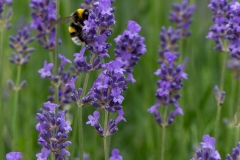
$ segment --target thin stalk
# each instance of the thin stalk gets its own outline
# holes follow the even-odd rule
[[[49,51],[49,58],[51,63],[53,63],[54,62],[53,53],[52,51]]]
[[[12,133],[13,137],[12,140],[13,138],[12,145],[12,150],[16,150],[17,146],[16,148],[17,134],[18,136],[17,131],[18,131],[16,123],[18,122],[16,121],[18,110],[18,106],[19,90],[20,90],[19,85],[20,82],[21,68],[23,66],[19,65],[17,67],[17,76],[15,84],[16,89],[15,87],[15,89],[14,102],[12,114],[13,114],[12,125],[11,124],[12,128]]]
[[[167,114],[168,106],[164,106],[164,115],[163,119],[162,134],[162,139],[161,154],[161,160],[164,160],[165,156],[164,158],[165,150],[165,139],[166,135],[165,137],[166,131],[166,126],[167,118]]]
[[[59,34],[58,36],[59,31],[59,27],[57,24],[55,27],[56,31],[55,29],[56,33],[55,31],[55,54],[54,59],[55,73],[57,73],[57,67],[58,65],[57,64],[58,52],[59,48],[58,47],[59,43],[58,45]],[[60,5],[59,0],[56,0],[56,19],[60,18],[59,17],[59,15]]]
[[[82,93],[80,99],[77,103],[78,107],[78,116],[79,120],[78,118],[79,124],[79,153],[80,159],[83,159],[83,153],[84,149],[83,144],[83,123],[82,125],[83,120],[83,116],[82,112],[83,114],[82,107],[82,100],[83,96],[85,96],[86,91],[88,83],[89,75],[90,77],[90,72],[87,72],[85,77]],[[93,57],[94,57],[93,55],[91,59],[90,62],[91,64],[94,58]]]
[[[104,145],[104,150],[105,160],[106,160],[110,159],[108,158],[109,156],[109,147],[107,141],[107,135],[105,134],[107,134],[108,120],[108,112],[109,111],[105,110],[105,114],[104,127],[104,139],[103,137]]]
[[[4,32],[3,33],[4,26],[4,22],[1,26],[0,24],[0,57],[1,55],[0,61],[1,69],[0,67],[1,75],[2,75],[0,81],[0,131],[1,129],[0,135],[0,139],[3,139],[3,130],[4,122],[3,124],[4,119],[3,115],[4,111],[3,106],[3,86],[4,78],[3,74],[4,68],[3,70],[4,66],[3,64],[4,54],[3,44]],[[5,153],[5,149],[3,145],[5,143],[2,143],[4,142],[0,143],[0,159],[4,159],[6,157],[3,157],[4,153]]]
[[[74,108],[74,112],[73,127],[73,131],[72,138],[71,142],[77,142],[77,140],[78,126],[77,128],[78,123],[77,116],[78,118],[78,113],[76,109],[77,108]],[[71,154],[73,158],[75,156],[75,152],[77,147],[77,143],[72,143],[71,146]]]
[[[225,67],[225,65],[227,56],[227,52],[223,52],[224,56],[223,54],[224,58],[223,56],[223,62],[221,72],[220,87],[219,86],[220,90],[220,93],[222,93],[224,86],[225,70],[226,65]],[[215,136],[214,136],[217,140],[218,136],[218,131],[219,123],[221,115],[221,110],[222,106],[220,105],[223,105],[219,103],[221,102],[217,102],[217,115],[215,125]]]
[[[238,80],[238,104],[237,117],[238,124],[237,125],[237,134],[236,132],[237,136],[236,134],[237,140],[236,142],[238,142],[240,138],[239,131],[240,130],[239,119],[240,115],[239,117],[240,113],[240,77]]]

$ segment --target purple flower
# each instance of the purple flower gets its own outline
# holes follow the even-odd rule
[[[61,67],[64,67],[66,63],[73,63],[71,61],[64,56],[60,54],[58,54],[58,56],[61,60]]]
[[[111,8],[111,4],[110,0],[100,0],[94,3],[93,4],[93,8],[89,10],[89,16],[88,20],[84,21],[83,33],[83,37],[87,44],[86,48],[92,52],[94,54],[101,57],[101,58],[105,56],[109,57],[108,52],[108,48],[112,45],[105,42],[107,37],[109,37],[112,33],[112,29],[110,29],[110,26],[116,23],[114,19],[113,9]]]
[[[111,154],[112,154],[110,158],[108,159],[111,160],[123,160],[122,156],[118,154],[121,152],[116,148],[112,150]]]
[[[54,64],[50,63],[48,65],[47,61],[44,61],[44,67],[42,69],[38,70],[38,74],[39,72],[41,74],[41,78],[50,77],[52,75],[50,70],[52,69],[53,65]]]
[[[214,89],[215,97],[218,104],[221,105],[225,102],[224,101],[226,93],[225,91],[220,92],[218,86],[215,86]]]
[[[192,160],[211,160],[209,159],[214,160],[221,160],[221,158],[218,152],[218,151],[215,150],[215,138],[211,137],[208,135],[204,135],[203,138],[203,142],[199,143],[202,145],[202,149],[197,150],[196,152],[197,158],[192,158]]]
[[[32,19],[30,27],[38,31],[37,37],[38,43],[48,50],[54,50],[56,44],[55,43],[55,28],[53,24],[53,23],[56,19],[56,2],[52,0],[31,0],[29,7],[33,9],[32,15]]]
[[[240,44],[239,46],[240,42],[240,35],[239,37],[235,39],[230,41],[229,45],[229,49],[231,53],[231,56],[236,59],[240,61]],[[240,34],[240,31],[239,32]]]
[[[78,77],[79,76],[76,76],[72,77],[68,83],[65,85],[68,86],[72,89],[70,90],[75,90],[75,82]]]
[[[9,8],[6,12],[5,17],[2,16],[4,16],[3,13],[6,8],[6,5],[11,6],[12,4],[12,0],[1,0],[0,3],[0,21],[3,22],[1,23],[5,25],[6,29],[7,29],[11,28],[10,19],[11,21],[12,13],[13,13],[12,8]]]
[[[240,143],[239,141],[237,145],[235,149],[234,147],[232,150],[232,155],[228,154],[226,157],[226,160],[238,160],[238,159],[240,156]]]
[[[60,105],[52,103],[49,101],[47,103],[46,101],[43,105],[46,109],[47,107],[49,111],[53,112],[56,110],[54,109],[60,106]]]
[[[36,129],[39,133],[39,136],[38,143],[43,146],[41,153],[37,154],[38,159],[42,158],[47,159],[48,156],[50,151],[55,153],[54,154],[56,159],[62,159],[66,156],[64,155],[70,156],[70,154],[65,148],[71,144],[71,142],[66,140],[68,137],[68,132],[72,130],[70,126],[70,123],[66,121],[65,116],[65,112],[67,111],[59,111],[58,113],[54,113],[51,109],[50,111],[43,110],[42,112],[37,114],[36,116],[39,123],[36,125]],[[52,107],[52,103],[49,107],[50,108]]]
[[[187,79],[187,74],[183,71],[186,62],[178,66],[176,66],[175,61],[177,59],[176,55],[170,52],[165,52],[164,57],[165,55],[166,62],[161,64],[161,67],[155,73],[155,75],[159,76],[160,80],[157,81],[158,88],[155,95],[157,99],[158,99],[156,103],[148,109],[148,113],[149,112],[155,115],[154,116],[157,122],[160,126],[163,126],[172,124],[174,119],[177,114],[179,114],[183,115],[183,112],[179,105],[177,101],[180,97],[179,91],[183,86],[182,79]],[[166,124],[162,124],[162,119],[160,114],[158,110],[158,107],[162,105],[165,106],[171,105],[172,103],[175,107],[175,110],[169,114],[168,119]]]
[[[94,111],[93,114],[93,116],[91,115],[88,116],[89,121],[86,122],[86,124],[90,124],[91,126],[95,126],[98,122],[99,124],[98,120],[100,116],[100,113],[98,111]]]
[[[28,47],[29,43],[33,42],[34,38],[30,37],[30,31],[29,27],[24,27],[23,29],[19,30],[17,35],[16,37],[10,36],[10,41],[9,45],[15,52],[13,53],[11,59],[10,57],[10,62],[14,64],[22,65],[27,63],[30,57],[30,53],[34,52],[35,49],[33,48]]]
[[[123,67],[127,72],[128,76],[127,81],[135,82],[135,80],[132,75],[133,70],[132,68],[137,64],[140,59],[141,55],[143,55],[146,51],[146,45],[144,44],[145,38],[140,36],[138,33],[141,29],[141,28],[136,22],[132,21],[128,21],[128,30],[126,30],[120,35],[116,38],[114,40],[116,43],[116,47],[114,50],[116,58],[116,59],[120,59],[124,64],[124,67]]]
[[[43,147],[40,153],[36,154],[37,160],[48,160],[48,156],[50,155],[50,150],[44,147]]]
[[[160,42],[161,50],[160,48],[159,51],[158,50],[160,58],[159,61],[160,63],[164,61],[165,61],[164,54],[165,52],[169,52],[176,53],[177,56],[178,52],[177,54],[178,47],[177,43],[180,38],[180,30],[178,29],[175,30],[171,27],[167,28],[163,27],[162,28],[159,38],[160,36]]]
[[[181,39],[190,36],[191,33],[188,30],[192,22],[192,16],[195,9],[195,6],[191,5],[188,6],[188,0],[183,0],[181,4],[174,3],[172,6],[173,7],[173,11],[170,12],[170,15],[169,20],[174,23],[176,24],[177,28],[181,30],[180,33],[180,37]]]
[[[6,154],[6,160],[18,160],[22,158],[23,158],[22,153],[20,152],[10,152]]]
[[[228,20],[229,5],[227,0],[211,0],[209,5],[207,6],[212,10],[213,14],[212,19],[215,23],[210,29],[210,31],[207,36],[206,38],[212,39],[215,41],[216,45],[215,50],[219,51],[223,51],[226,49],[224,48],[223,47],[223,39],[226,39],[228,35]]]

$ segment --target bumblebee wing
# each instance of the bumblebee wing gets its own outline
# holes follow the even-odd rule
[[[60,24],[68,22],[71,20],[73,20],[73,16],[71,16],[67,17],[61,18],[55,21],[54,24],[55,25],[56,24]]]

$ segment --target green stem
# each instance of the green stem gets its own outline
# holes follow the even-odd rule
[[[220,84],[219,91],[220,89],[220,94],[222,93],[224,86],[225,70],[226,65],[225,67],[225,65],[227,56],[227,52],[223,52],[224,56],[223,54],[224,58],[223,56],[223,62],[221,70],[221,75]],[[221,110],[222,106],[221,106],[222,104],[220,103],[220,99],[218,103],[217,101],[217,115],[215,125],[215,131],[214,133],[216,134],[214,136],[217,140],[218,136],[218,131],[219,123],[221,115]]]
[[[55,27],[56,31],[55,34],[56,32],[55,39],[55,54],[54,59],[55,73],[57,73],[57,68],[58,64],[57,66],[58,51],[59,49],[58,47],[59,43],[58,45],[59,34],[58,36],[59,31],[59,27],[57,24]],[[60,5],[59,0],[56,0],[56,19],[60,18],[59,17],[59,15]]]
[[[49,56],[51,64],[52,63],[54,62],[53,53],[52,51],[49,51]]]
[[[105,110],[105,114],[104,127],[104,140],[103,138],[104,144],[104,148],[105,160],[108,160],[109,154],[109,147],[107,141],[107,135],[105,134],[107,134],[108,120],[108,112],[109,111]]]
[[[3,65],[4,56],[3,42],[4,34],[4,30],[3,32],[4,26],[4,22],[1,26],[0,24],[0,57],[1,55],[0,61],[1,69],[0,67],[1,75],[2,75],[0,79],[0,131],[1,129],[0,135],[0,139],[3,139],[3,130],[4,122],[3,124],[4,119],[3,112],[4,114],[3,101],[3,90],[4,74],[3,70],[4,72],[4,63]],[[5,157],[4,158],[5,149],[3,145],[5,143],[1,142],[0,145],[0,159],[4,159]]]
[[[83,122],[82,106],[80,104],[78,107],[78,112],[79,116],[78,114],[79,120],[78,119],[79,123],[79,158],[82,159],[83,159],[83,154],[84,150],[83,143],[83,126],[82,122]]]
[[[166,135],[165,137],[166,131],[166,126],[167,118],[167,114],[168,106],[164,106],[164,115],[163,119],[162,134],[162,139],[161,154],[161,160],[164,160],[165,156],[164,158],[165,150],[165,139]]]
[[[17,134],[18,136],[17,131],[18,131],[16,123],[18,122],[16,121],[18,110],[18,106],[19,90],[20,90],[19,85],[20,81],[21,69],[22,66],[20,65],[16,66],[18,67],[17,70],[17,76],[15,84],[15,89],[14,102],[12,114],[13,116],[12,123],[11,127],[12,125],[12,136],[13,134],[12,140],[13,138],[12,145],[12,149],[13,151],[16,150],[17,146],[16,148]]]
[[[238,80],[238,102],[237,117],[237,124],[238,122],[237,127],[237,131],[236,136],[237,140],[236,138],[237,141],[235,142],[238,142],[240,138],[239,131],[240,127],[239,123],[240,115],[239,117],[240,113],[240,77]]]

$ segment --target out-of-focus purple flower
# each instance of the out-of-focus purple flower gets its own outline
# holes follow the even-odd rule
[[[6,8],[6,5],[11,6],[12,4],[12,0],[1,0],[0,3],[0,21],[2,25],[6,27],[6,29],[7,29],[11,28],[11,24],[10,21],[12,16],[13,10],[12,12],[12,8],[9,8],[6,12],[5,17],[3,17],[3,13]]]
[[[139,34],[138,34],[141,29],[141,25],[140,27],[136,22],[130,20],[129,22],[128,20],[128,30],[126,30],[120,35],[116,38],[114,40],[116,43],[116,47],[114,50],[116,58],[116,59],[120,59],[124,64],[124,66],[123,68],[127,71],[128,77],[127,76],[127,81],[131,81],[133,83],[135,82],[135,78],[134,80],[132,73],[133,71],[133,67],[137,64],[140,59],[141,55],[143,55],[146,51],[146,45],[144,44],[145,38],[140,36]]]
[[[216,100],[218,104],[218,105],[222,105],[223,104],[225,99],[226,93],[225,91],[220,92],[219,88],[217,88],[219,87],[215,85],[214,90]]]
[[[239,77],[240,73],[240,60],[235,59],[237,58],[232,58],[227,62],[227,66],[231,71],[232,69],[235,78],[237,79]]]
[[[72,77],[68,83],[65,85],[68,86],[72,89],[70,90],[75,90],[75,82],[78,77],[79,76],[76,76]]]
[[[215,40],[216,45],[215,50],[220,51],[226,51],[226,47],[225,49],[223,45],[223,40],[227,38],[229,33],[228,21],[229,7],[228,0],[211,0],[209,5],[208,6],[212,11],[213,14],[212,19],[213,20],[215,24],[210,28],[210,32],[208,34],[206,38]]]
[[[180,37],[181,39],[190,36],[191,32],[188,30],[192,22],[192,16],[195,9],[195,6],[193,5],[188,5],[188,0],[183,0],[181,4],[174,3],[172,6],[173,7],[173,11],[170,12],[170,15],[169,20],[174,23],[175,23],[178,29],[180,29]]]
[[[93,114],[93,116],[91,115],[88,116],[89,121],[86,122],[86,124],[90,124],[91,126],[95,126],[98,122],[99,124],[98,120],[100,116],[100,113],[98,111],[94,111]]]
[[[31,0],[29,7],[33,9],[34,10],[31,15],[32,15],[32,19],[30,27],[38,31],[37,36],[36,36],[39,43],[41,45],[46,49],[49,50],[54,50],[56,44],[55,43],[55,30],[54,23],[53,23],[56,19],[56,2],[52,0]]]
[[[22,158],[23,158],[22,153],[20,152],[10,152],[6,154],[6,160],[18,160]]]
[[[56,159],[62,159],[66,156],[64,155],[70,156],[70,154],[65,148],[71,144],[71,142],[66,140],[68,137],[68,132],[72,130],[70,126],[70,123],[66,121],[65,116],[65,110],[57,112],[59,113],[54,113],[54,112],[50,110],[50,111],[43,110],[42,112],[37,114],[36,116],[39,123],[36,125],[36,129],[39,133],[39,136],[38,143],[43,146],[42,152],[36,155],[39,159],[42,157],[47,158],[49,155],[49,151],[54,152],[54,155]],[[55,104],[51,104],[51,106],[53,105]]]
[[[101,57],[101,58],[105,56],[109,57],[108,52],[108,48],[112,45],[105,42],[106,40],[112,33],[113,32],[110,26],[116,23],[114,19],[113,9],[111,8],[111,4],[110,0],[100,0],[93,3],[93,8],[89,10],[89,14],[88,21],[87,19],[84,23],[83,32],[83,37],[87,44],[86,48],[91,51],[91,53]]]
[[[111,160],[123,160],[122,156],[118,154],[120,153],[119,149],[116,148],[112,150],[111,154],[112,154],[110,158],[108,159]]]
[[[197,158],[193,158],[190,160],[221,160],[221,158],[217,150],[215,150],[215,138],[211,137],[208,135],[204,135],[203,138],[203,142],[199,143],[202,145],[202,149],[197,150],[196,152]]]
[[[53,64],[51,63],[48,64],[47,61],[44,61],[44,67],[42,69],[38,70],[38,74],[39,72],[41,74],[41,78],[49,77],[53,74],[51,74],[51,70],[53,66]]]
[[[42,105],[50,111],[53,112],[56,110],[54,109],[60,106],[60,105],[52,103],[49,101],[47,102],[46,102]]]
[[[61,60],[61,67],[64,67],[66,63],[73,63],[71,61],[64,56],[60,54],[58,54],[58,56]]]
[[[40,153],[36,154],[37,160],[48,160],[48,157],[50,153],[50,150],[44,147],[43,147]]]
[[[160,63],[165,61],[164,54],[166,52],[170,52],[178,54],[180,53],[177,53],[178,47],[177,43],[180,38],[180,30],[178,29],[175,30],[171,27],[168,28],[162,27],[161,32],[159,37],[160,39],[160,43],[161,49],[158,50],[159,54],[160,57],[159,62]]]
[[[182,64],[178,66],[176,66],[175,61],[177,59],[177,55],[174,54],[170,52],[165,52],[164,57],[165,55],[166,62],[161,64],[161,67],[155,73],[155,75],[159,76],[161,80],[158,80],[157,84],[159,88],[157,90],[155,95],[158,100],[155,104],[148,109],[148,112],[154,114],[156,120],[160,126],[163,126],[172,124],[174,119],[177,114],[179,114],[183,115],[183,112],[179,105],[177,101],[180,97],[179,91],[183,86],[182,79],[187,79],[187,74],[183,71],[184,69],[185,63]],[[175,111],[171,112],[168,118],[167,124],[162,124],[162,119],[158,110],[158,107],[162,105],[163,106],[167,106],[172,104],[175,106]]]
[[[240,156],[240,142],[238,142],[237,147],[232,149],[232,155],[228,154],[227,156],[226,154],[226,160],[238,160]]]
[[[240,36],[236,38],[235,38],[232,40],[230,40],[229,45],[230,46],[228,46],[232,57],[240,61],[240,44],[239,46],[240,42]],[[240,32],[240,31],[238,32],[239,34]]]
[[[33,48],[28,47],[29,43],[33,42],[34,38],[30,37],[30,31],[29,27],[24,27],[23,29],[19,30],[17,35],[15,36],[17,37],[10,36],[10,41],[9,45],[15,52],[13,53],[11,59],[10,57],[10,62],[14,64],[22,65],[27,63],[30,57],[30,53],[34,52],[35,49]]]

